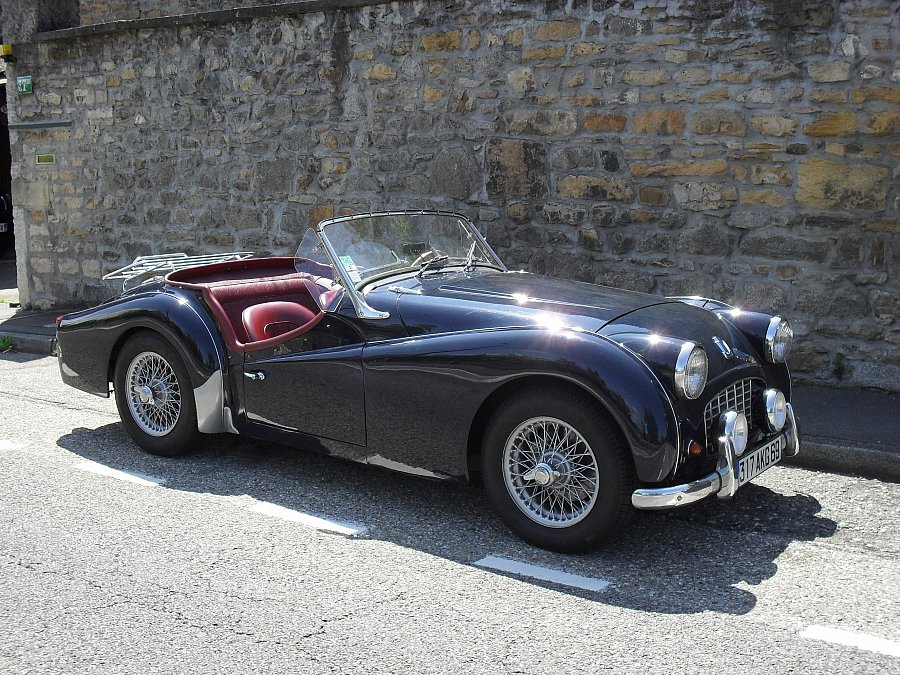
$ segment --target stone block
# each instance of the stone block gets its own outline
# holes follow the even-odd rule
[[[672,188],[675,201],[684,208],[695,211],[716,210],[727,208],[734,205],[738,198],[737,192],[734,187],[722,184],[717,184],[690,182],[685,183],[675,182]]]
[[[752,75],[748,73],[736,71],[721,71],[717,73],[717,80],[730,84],[748,84],[752,79]]]
[[[655,70],[629,70],[623,71],[621,78],[622,83],[639,86],[656,86],[664,83],[669,80],[666,71],[654,69]]]
[[[866,132],[874,135],[883,136],[900,134],[900,112],[894,111],[877,112],[871,116],[867,125]]]
[[[770,233],[752,233],[744,236],[740,243],[740,251],[744,256],[764,258],[771,260],[792,260],[799,261],[824,262],[831,248],[831,243],[824,241],[816,241],[806,238],[783,235],[774,235]]]
[[[431,174],[434,187],[436,193],[460,200],[466,199],[482,182],[480,168],[469,151],[462,147],[445,147],[438,151],[433,161]]]
[[[295,164],[295,160],[288,158],[280,158],[258,162],[256,169],[256,189],[266,194],[285,194],[290,191]]]
[[[691,119],[691,131],[696,134],[703,135],[726,135],[742,137],[746,135],[746,128],[743,113],[736,111],[717,109],[719,110],[700,111],[694,112]]]
[[[682,231],[678,236],[676,243],[676,252],[696,255],[725,256],[729,254],[731,247],[728,237],[723,237],[718,228],[712,223],[706,223]]]
[[[487,190],[489,195],[497,197],[518,197],[532,199],[544,198],[549,192],[549,173],[547,165],[546,151],[542,143],[531,141],[513,139],[493,138],[486,143]]]
[[[740,196],[740,202],[743,205],[756,206],[769,206],[777,208],[784,206],[787,200],[784,196],[773,190],[764,189],[760,190],[742,190]]]
[[[681,135],[685,129],[685,109],[670,110],[661,109],[642,111],[634,116],[632,123],[633,132],[660,135]]]
[[[669,195],[667,190],[663,188],[647,186],[639,186],[638,191],[638,200],[641,204],[655,206],[665,206],[668,202]]]
[[[817,121],[811,123],[804,126],[803,133],[809,136],[815,137],[836,136],[846,135],[856,133],[859,128],[859,124],[857,116],[853,112],[840,111],[838,112],[826,112],[821,114]]]
[[[711,176],[724,175],[728,169],[725,160],[708,160],[706,161],[683,161],[648,163],[632,163],[630,167],[632,175],[636,177],[660,177],[683,176]]]
[[[523,53],[522,58],[526,61],[533,60],[556,59],[562,59],[565,55],[565,47],[541,47],[525,50]]]
[[[395,80],[397,75],[395,70],[386,64],[380,63],[374,65],[366,70],[363,76],[364,80],[385,81],[391,81]]]
[[[751,129],[763,135],[780,137],[785,136],[793,136],[796,132],[798,121],[777,115],[766,115],[764,116],[753,116],[750,123]]]
[[[850,99],[853,103],[863,103],[871,101],[880,101],[900,104],[900,88],[894,87],[885,87],[877,87],[859,88],[851,90]]]
[[[570,19],[558,20],[538,24],[531,31],[532,38],[539,41],[562,41],[577,37],[581,34],[581,25],[579,21]]]
[[[530,91],[534,88],[533,68],[525,66],[513,70],[506,74],[506,79],[507,83],[514,92],[523,93]]]
[[[577,117],[575,111],[559,110],[541,110],[537,111],[522,112],[516,111],[508,122],[508,132],[515,134],[525,133],[552,136],[563,136],[572,134],[577,128]]]
[[[625,127],[627,120],[626,116],[615,114],[591,113],[586,113],[584,117],[584,129],[587,131],[599,132],[622,131]]]
[[[460,49],[462,42],[462,32],[458,30],[453,30],[449,31],[426,34],[422,38],[422,49],[426,52],[434,52],[455,51]]]
[[[439,100],[445,96],[445,92],[439,88],[433,87],[430,85],[425,85],[423,95],[423,99],[428,102],[433,102]]]
[[[676,72],[673,78],[675,82],[683,85],[696,86],[706,85],[711,79],[711,73],[709,69],[704,67],[694,67],[692,68],[686,68]]]
[[[865,164],[845,164],[817,158],[810,158],[800,163],[798,174],[797,202],[805,206],[833,208],[876,209],[885,209],[886,202],[887,169]]]
[[[592,56],[602,54],[605,50],[606,46],[604,44],[588,42],[578,42],[573,45],[571,50],[572,56]]]
[[[751,180],[755,185],[765,184],[787,186],[793,184],[793,178],[789,169],[781,165],[756,165],[752,167]]]
[[[807,69],[812,80],[816,82],[839,82],[849,80],[850,64],[842,61],[823,61],[808,64]]]
[[[591,176],[565,176],[557,186],[557,194],[561,197],[566,197],[576,199],[607,200],[627,201],[633,199],[633,192],[624,180]]]

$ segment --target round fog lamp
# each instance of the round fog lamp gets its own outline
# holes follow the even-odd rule
[[[721,414],[720,421],[721,435],[729,440],[734,448],[735,454],[739,456],[743,453],[747,446],[748,438],[748,424],[745,415],[741,413],[730,410]]]
[[[769,431],[776,432],[780,431],[785,425],[787,413],[787,405],[785,397],[783,393],[776,389],[766,389],[763,394],[766,416],[766,420]]]

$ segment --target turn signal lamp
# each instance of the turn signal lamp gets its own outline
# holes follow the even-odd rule
[[[688,447],[688,453],[690,457],[694,457],[699,456],[702,452],[703,448],[699,443],[695,441],[691,441]]]

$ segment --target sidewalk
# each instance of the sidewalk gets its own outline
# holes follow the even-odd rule
[[[885,480],[900,481],[900,395],[877,391],[809,385],[799,385],[793,390],[793,401],[801,434],[801,453],[791,463],[812,468],[856,474]],[[39,354],[52,354],[55,348],[55,317],[67,310],[39,311],[22,311],[11,308],[7,301],[0,301],[0,338],[10,337],[15,350]],[[10,296],[4,282],[9,283],[9,267],[5,258],[0,260],[0,298],[5,299]],[[12,267],[12,286],[15,287],[15,271]]]

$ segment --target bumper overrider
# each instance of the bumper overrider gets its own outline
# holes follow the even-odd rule
[[[664,509],[686,505],[698,501],[715,493],[720,499],[731,499],[740,485],[739,466],[740,460],[730,439],[724,436],[718,439],[719,451],[719,463],[716,471],[700,479],[684,484],[659,488],[643,488],[633,491],[632,502],[634,507],[645,510]],[[782,458],[796,456],[799,452],[799,438],[795,416],[791,405],[787,403],[787,422],[781,434],[786,438]],[[766,444],[764,443],[754,448],[749,448],[743,453],[744,457]]]

